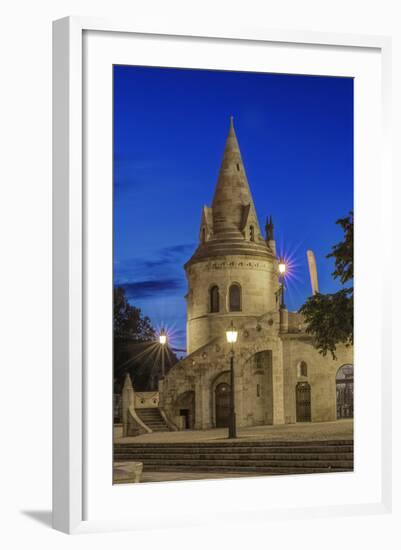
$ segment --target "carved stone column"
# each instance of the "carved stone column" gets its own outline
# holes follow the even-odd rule
[[[126,437],[128,434],[128,412],[131,407],[134,408],[134,390],[131,379],[128,373],[126,375],[122,392],[122,410],[123,432],[123,437]]]
[[[237,427],[245,426],[244,417],[244,383],[243,362],[242,362],[239,354],[234,355],[234,367],[235,385],[234,383],[235,391],[235,401],[236,419]]]
[[[272,375],[273,397],[273,424],[285,424],[284,399],[284,373],[283,364],[282,343],[280,339],[272,349]]]

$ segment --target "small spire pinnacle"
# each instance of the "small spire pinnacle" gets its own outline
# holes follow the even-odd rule
[[[234,119],[233,115],[230,115],[230,128],[232,128],[233,130],[234,126]]]
[[[270,219],[267,215],[266,222],[265,230],[266,232],[266,241],[270,241],[274,240],[274,226],[272,217],[270,214]]]

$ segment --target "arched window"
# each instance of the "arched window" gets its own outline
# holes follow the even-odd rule
[[[219,291],[218,286],[215,285],[210,288],[209,294],[210,292],[210,312],[212,313],[219,312]]]
[[[352,364],[346,364],[339,368],[336,374],[336,395],[337,415],[337,419],[346,418],[353,418],[353,403],[354,381],[354,370]]]
[[[308,375],[308,370],[307,363],[304,361],[300,361],[297,366],[297,376],[300,377],[307,377]]]
[[[351,364],[346,364],[341,367],[338,370],[336,374],[336,381],[339,383],[349,381],[353,382],[354,372],[353,365]]]
[[[229,293],[229,310],[232,311],[241,311],[241,287],[237,284],[233,284],[230,286]]]
[[[254,227],[252,224],[250,227],[250,241],[254,242],[255,238],[254,233]]]
[[[203,245],[206,241],[206,229],[204,226],[202,229],[201,236],[201,241]]]

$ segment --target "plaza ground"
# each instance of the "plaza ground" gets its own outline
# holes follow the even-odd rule
[[[306,440],[310,441],[317,440],[346,439],[353,439],[353,419],[346,419],[331,422],[287,424],[281,425],[268,425],[239,428],[237,430],[238,440],[242,441],[246,440],[299,441]],[[174,432],[155,432],[138,436],[122,438],[122,426],[116,426],[114,433],[114,442],[122,444],[127,443],[154,443],[211,442],[216,441],[221,442],[227,438],[227,428],[222,428],[206,430],[186,430]]]
[[[248,442],[251,446],[253,442],[264,441],[290,442],[313,441],[353,440],[353,419],[348,419],[331,422],[317,423],[304,423],[280,425],[269,425],[241,428],[237,429],[237,440],[228,440],[226,428],[193,431],[189,430],[174,432],[155,432],[134,437],[122,438],[122,427],[116,426],[114,433],[114,441],[119,444],[138,443],[144,444],[165,443],[212,443],[220,444],[226,442],[234,443]],[[158,472],[144,471],[141,477],[141,482],[178,481],[243,477],[254,476],[258,474],[234,473],[170,472]],[[117,462],[114,467],[114,480],[118,483],[129,482],[132,473],[133,463],[127,462]]]

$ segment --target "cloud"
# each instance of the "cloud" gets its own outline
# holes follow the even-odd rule
[[[133,257],[126,260],[114,262],[114,275],[115,283],[122,286],[128,283],[132,283],[141,282],[145,277],[145,281],[173,280],[185,281],[183,266],[197,246],[194,243],[188,244],[181,244],[163,248],[155,251],[150,251],[147,256],[143,256]]]
[[[195,248],[195,244],[185,243],[162,248],[155,251],[149,251],[149,255],[130,258],[122,261],[116,261],[114,265],[114,285],[124,287],[128,299],[131,303],[145,307],[139,303],[143,300],[147,301],[152,298],[153,304],[149,314],[152,318],[156,316],[156,310],[165,308],[166,300],[179,299],[180,306],[175,306],[175,311],[181,307],[185,308],[184,294],[186,293],[187,285],[183,265],[189,258]]]
[[[182,243],[153,250],[145,251],[138,251],[138,255],[122,260],[116,260],[114,264],[114,284],[125,289],[126,295],[131,304],[141,308],[143,314],[149,316],[154,326],[168,326],[173,332],[172,342],[177,349],[184,349],[186,340],[186,306],[184,296],[187,290],[187,283],[183,265],[190,257],[196,247],[196,243]]]
[[[173,279],[146,280],[124,283],[120,285],[125,289],[128,300],[137,299],[154,298],[156,293],[162,292],[166,294],[175,293],[174,291],[184,288],[182,282],[179,278]]]

